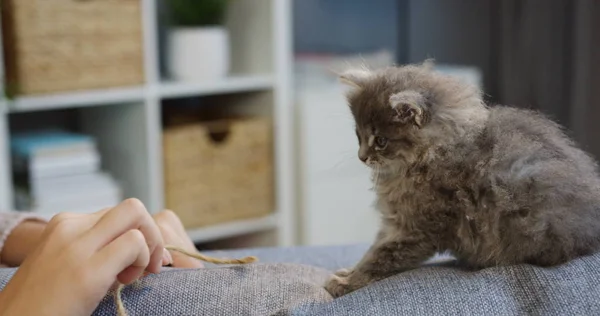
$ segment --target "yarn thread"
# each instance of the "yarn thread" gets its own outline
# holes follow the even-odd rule
[[[245,264],[252,263],[258,261],[258,257],[250,256],[246,257],[237,259],[222,259],[204,255],[198,252],[194,253],[185,250],[185,249],[175,246],[165,246],[166,250],[176,251],[181,253],[187,256],[197,259],[210,263],[217,264]],[[117,310],[117,316],[128,316],[121,294],[125,286],[124,284],[119,284],[115,292],[115,299]]]

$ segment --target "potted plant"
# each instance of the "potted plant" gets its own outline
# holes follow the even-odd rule
[[[230,57],[229,38],[228,32],[223,25],[228,4],[228,0],[168,0],[169,20],[170,28],[168,34],[168,55],[167,66],[171,77],[176,80],[187,81],[209,80],[226,76],[229,70]]]

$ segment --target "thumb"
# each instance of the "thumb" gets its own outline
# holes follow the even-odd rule
[[[178,268],[200,268],[204,267],[203,263],[199,260],[178,252],[173,252],[175,253],[172,253],[173,262],[172,266]]]

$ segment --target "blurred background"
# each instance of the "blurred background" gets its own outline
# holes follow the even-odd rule
[[[487,102],[537,109],[564,125],[572,136],[597,158],[600,152],[599,132],[600,102],[600,0],[124,0],[2,0],[2,98],[0,102],[0,209],[34,212],[49,216],[58,212],[93,212],[132,196],[141,199],[152,213],[169,207],[180,216],[191,238],[203,249],[264,246],[317,245],[371,242],[378,227],[368,171],[356,158],[357,147],[351,117],[344,99],[344,87],[338,83],[335,73],[351,65],[363,63],[373,67],[416,62],[435,57],[438,69],[478,85],[485,91]]]

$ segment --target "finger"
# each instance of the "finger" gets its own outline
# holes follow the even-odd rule
[[[112,208],[108,207],[93,213],[80,213],[66,212],[62,212],[58,213],[51,217],[48,223],[48,227],[52,227],[54,225],[67,220],[71,220],[76,219],[98,217],[98,218],[102,216]]]
[[[154,217],[161,230],[165,244],[174,244],[182,246],[189,249],[195,249],[195,245],[189,237],[180,219],[173,211],[169,210],[165,210],[156,214]],[[172,242],[177,239],[178,243]]]
[[[136,280],[144,276],[144,272],[145,270],[146,269],[135,266],[132,266],[128,267],[117,275],[117,280],[121,283],[127,285],[132,283]]]
[[[197,250],[187,235],[182,238],[176,231],[172,221],[161,221],[162,217],[154,217],[157,221],[165,243],[165,245],[177,246],[192,252]],[[166,252],[171,254],[171,262],[173,267],[182,268],[200,268],[204,266],[201,261],[176,251],[174,252]]]
[[[183,236],[187,236],[184,226],[180,219],[173,211],[169,210],[165,210],[153,216],[157,222],[157,223],[165,225],[171,228],[175,233],[181,237]]]
[[[202,262],[198,259],[192,258],[180,253],[175,253],[171,256],[173,256],[173,261],[172,266],[176,268],[202,268],[203,266]]]
[[[106,207],[96,212],[90,213],[81,213],[75,214],[74,213],[73,218],[81,219],[85,219],[85,221],[80,223],[77,228],[82,232],[84,233],[90,230],[101,218],[103,216],[113,208],[111,207]]]
[[[74,220],[84,218],[85,216],[89,216],[88,214],[84,214],[67,212],[60,212],[51,217],[47,224],[45,231],[51,231],[58,226],[64,224],[64,222],[71,222]]]
[[[101,282],[108,282],[108,286],[114,281],[114,277],[117,277],[118,281],[124,284],[128,284],[132,282],[142,275],[150,260],[150,253],[144,236],[139,230],[133,229],[126,232],[104,247],[91,257],[91,262],[97,271],[102,271],[100,278],[104,278]]]
[[[107,208],[95,213],[80,213],[62,212],[55,215],[49,220],[42,234],[41,241],[43,243],[50,242],[66,244],[67,243],[71,244],[74,241],[81,241],[83,236],[98,222],[99,216],[109,210],[109,208]],[[82,248],[93,253],[96,249],[91,249],[84,241]]]
[[[100,218],[103,216],[112,209],[115,207],[107,207],[91,214]]]
[[[158,273],[162,264],[162,258],[163,240],[160,232],[156,224],[142,203],[136,199],[128,199],[106,212],[104,214],[89,232],[85,238],[89,238],[91,246],[100,249],[124,233],[132,229],[138,229],[143,235],[150,253],[150,261],[147,268],[149,272]]]
[[[164,266],[168,265],[173,264],[173,258],[171,254],[168,250],[164,249],[163,250],[163,254],[162,265]]]
[[[58,243],[64,245],[71,243],[74,240],[78,240],[96,222],[90,218],[89,214],[81,214],[65,212],[61,212],[53,216],[49,221],[42,233],[41,240],[42,243]]]

